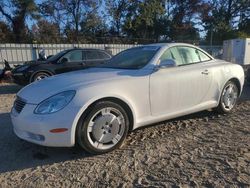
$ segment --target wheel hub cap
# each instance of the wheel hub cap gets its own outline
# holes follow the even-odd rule
[[[230,110],[233,108],[236,103],[238,96],[238,91],[235,85],[231,84],[229,85],[224,89],[223,96],[223,103],[222,103],[225,108],[225,109]]]
[[[93,129],[93,135],[95,139],[101,143],[106,143],[111,142],[114,138],[119,132],[119,122],[116,116],[112,114],[108,114],[110,115],[104,115],[97,118],[94,124]]]
[[[87,128],[88,134],[88,139],[92,146],[98,149],[108,149],[112,147],[118,143],[122,137],[124,133],[125,129],[125,123],[123,115],[120,111],[114,108],[113,108],[107,107],[109,108],[104,108],[100,110],[92,116],[91,120],[90,120]]]
[[[41,75],[39,76],[34,80],[39,81],[49,76],[46,75]]]

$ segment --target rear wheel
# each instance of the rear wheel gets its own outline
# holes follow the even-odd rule
[[[217,108],[215,109],[220,113],[227,113],[231,112],[234,107],[235,106],[239,96],[239,89],[235,83],[231,81],[227,82],[223,89],[220,100],[220,102]]]
[[[129,121],[128,116],[126,112],[122,106],[118,104],[111,101],[102,101],[96,103],[91,109],[87,115],[82,117],[78,124],[77,131],[77,141],[80,146],[87,151],[94,154],[100,154],[108,152],[120,147],[127,135],[129,126]]]
[[[246,72],[246,81],[249,86],[250,84],[250,67],[249,67]]]
[[[39,72],[35,74],[32,79],[32,82],[37,81],[39,81],[47,77],[52,76],[48,73],[44,72]]]

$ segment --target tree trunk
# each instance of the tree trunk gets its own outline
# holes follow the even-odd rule
[[[22,16],[18,16],[20,17],[17,17],[13,20],[12,25],[15,41],[17,43],[19,43],[24,42],[25,36],[25,28],[24,17]]]
[[[231,15],[232,10],[232,6],[233,0],[228,0],[228,6],[226,15],[225,20],[228,25],[230,25],[230,22],[232,18],[232,13]]]

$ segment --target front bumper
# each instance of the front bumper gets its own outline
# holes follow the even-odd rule
[[[30,104],[26,104],[21,112],[19,114],[13,107],[11,113],[11,118],[13,126],[14,131],[17,136],[22,139],[33,143],[45,146],[58,147],[69,147],[74,146],[75,142],[72,142],[72,126],[77,113],[76,108],[72,110],[72,107],[66,107],[62,110],[58,112],[53,114],[41,115],[34,114],[33,112],[37,105]],[[53,133],[49,131],[53,129],[57,129],[62,127],[68,131],[59,133]]]
[[[29,76],[22,73],[14,73],[12,72],[11,76],[14,82],[19,85],[25,85],[29,84],[29,80],[30,78]]]

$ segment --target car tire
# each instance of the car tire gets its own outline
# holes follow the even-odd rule
[[[250,85],[250,67],[249,67],[246,72],[246,84]]]
[[[219,104],[216,109],[217,112],[220,113],[224,114],[226,113],[230,113],[233,109],[237,102],[239,95],[239,89],[235,82],[231,81],[228,81],[225,85],[222,91],[220,98]]]
[[[37,73],[32,77],[31,82],[38,81],[39,81],[47,77],[51,77],[49,76],[53,75],[46,72],[39,72]]]
[[[92,154],[101,154],[109,152],[121,146],[127,135],[129,128],[129,119],[127,113],[121,105],[110,101],[100,101],[91,106],[87,113],[80,118],[77,128],[76,133],[77,142],[81,148]]]

